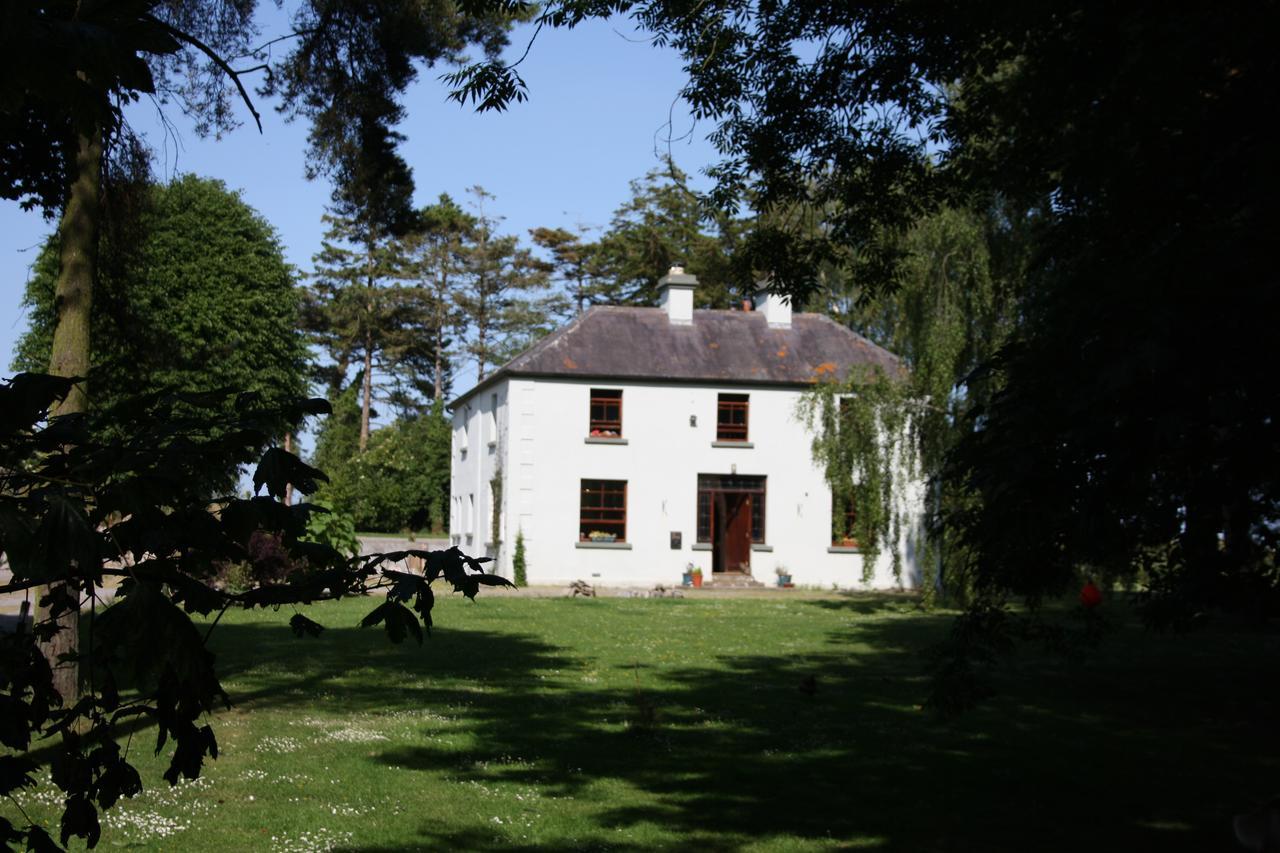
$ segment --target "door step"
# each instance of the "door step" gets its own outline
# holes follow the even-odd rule
[[[724,573],[713,573],[710,582],[706,585],[721,589],[730,588],[759,588],[765,586],[749,574],[738,572],[726,572]]]

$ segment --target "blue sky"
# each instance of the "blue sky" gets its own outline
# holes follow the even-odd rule
[[[503,113],[478,115],[446,100],[438,69],[425,71],[406,99],[409,117],[400,129],[408,138],[401,149],[414,171],[419,206],[446,191],[462,202],[467,187],[479,184],[497,197],[491,209],[506,218],[505,231],[525,237],[532,226],[604,226],[629,193],[627,184],[658,164],[655,149],[667,151],[665,123],[671,115],[676,136],[686,134],[693,125],[681,102],[672,107],[685,80],[677,54],[653,47],[623,19],[591,22],[571,31],[543,30],[520,69],[530,88],[530,100]],[[259,135],[251,122],[219,140],[199,138],[174,104],[163,109],[173,131],[166,133],[155,105],[144,102],[131,109],[129,121],[144,133],[156,151],[155,172],[163,178],[186,172],[222,179],[277,228],[288,261],[306,271],[322,234],[321,216],[331,188],[325,183],[304,180],[305,122],[285,123],[268,102],[258,104],[264,119],[264,133]],[[19,300],[38,246],[53,226],[37,213],[21,211],[16,203],[0,200],[0,373],[7,376],[13,345],[26,326]],[[715,160],[715,150],[704,140],[711,127],[704,124],[670,147],[679,167],[694,175]],[[532,30],[515,31],[508,54],[519,57]],[[455,392],[467,384],[460,376]]]

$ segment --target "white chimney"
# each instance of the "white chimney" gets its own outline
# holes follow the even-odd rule
[[[668,274],[659,280],[660,296],[660,306],[667,312],[670,323],[674,325],[693,325],[693,295],[697,282],[696,276],[686,274],[682,266],[672,266]]]
[[[772,328],[790,328],[792,310],[789,296],[781,295],[770,292],[768,279],[758,283],[754,301],[755,311],[764,313],[768,326]]]

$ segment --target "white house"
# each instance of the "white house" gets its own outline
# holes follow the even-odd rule
[[[494,571],[510,578],[516,532],[524,533],[528,582],[561,584],[581,580],[605,586],[677,585],[688,563],[701,567],[706,584],[774,583],[775,569],[785,568],[798,586],[863,587],[863,558],[856,547],[832,541],[833,499],[820,468],[811,457],[811,437],[796,416],[798,399],[813,383],[870,363],[897,370],[898,358],[824,316],[791,312],[788,301],[761,291],[751,311],[693,310],[695,278],[676,267],[663,280],[660,308],[594,307],[490,375],[451,403],[453,430],[451,501],[451,539],[467,553],[495,555]],[[921,580],[912,537],[904,531],[904,562],[896,578],[888,553],[882,554],[868,585],[873,588],[913,587]],[[905,498],[919,506],[919,487]]]

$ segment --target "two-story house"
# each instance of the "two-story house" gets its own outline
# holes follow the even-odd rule
[[[774,582],[775,569],[784,568],[799,586],[863,587],[863,559],[855,544],[833,539],[833,514],[854,511],[835,504],[821,468],[812,458],[811,436],[797,416],[799,398],[817,381],[845,375],[854,365],[872,364],[899,371],[898,358],[824,316],[792,312],[787,301],[763,291],[742,311],[693,309],[696,278],[676,267],[662,281],[660,308],[595,306],[490,375],[451,403],[453,429],[451,521],[452,540],[469,553],[496,555],[495,571],[510,578],[516,532],[523,534],[529,583],[567,583],[579,579],[608,586],[675,585],[690,562],[701,568],[706,583]],[[866,587],[918,586],[920,573],[913,545],[918,522],[903,532],[904,564],[895,578],[888,553],[882,554]],[[919,485],[904,499],[919,505]]]

